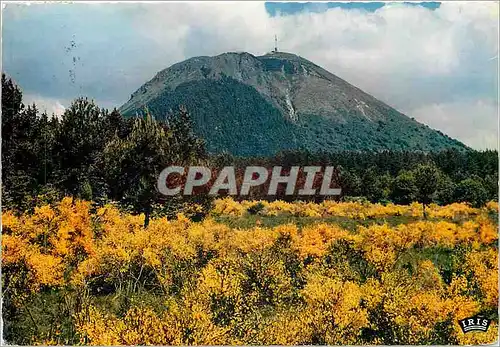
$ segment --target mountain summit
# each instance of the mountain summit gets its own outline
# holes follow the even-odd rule
[[[191,58],[161,71],[151,80],[140,87],[120,109],[124,115],[132,116],[144,112],[146,106],[156,118],[166,117],[170,110],[184,104],[193,117],[196,133],[205,138],[209,152],[227,151],[233,154],[246,156],[275,154],[278,150],[295,149],[304,149],[312,151],[363,150],[417,150],[428,151],[449,148],[467,148],[463,144],[408,117],[324,69],[297,55],[281,52],[274,52],[261,56],[244,53],[226,53],[212,57],[204,56]]]

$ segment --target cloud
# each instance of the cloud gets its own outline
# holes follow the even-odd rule
[[[43,97],[40,95],[27,94],[23,94],[23,103],[26,105],[31,105],[34,103],[39,111],[47,113],[47,115],[52,116],[52,115],[57,116],[61,116],[64,112],[66,108],[61,102],[61,101],[56,99]],[[71,102],[67,101],[62,101],[68,105]]]
[[[461,139],[463,143],[473,148],[480,149],[498,149],[498,105],[490,100],[478,100],[474,102],[459,101],[450,103],[432,104],[409,111],[414,117],[434,128],[440,129],[447,134],[452,137]]]
[[[246,51],[258,55],[270,51],[274,45],[274,34],[278,35],[280,50],[296,53],[314,62],[410,116],[478,148],[490,146],[493,141],[483,144],[484,131],[497,128],[498,100],[498,57],[498,16],[498,2],[445,2],[433,9],[402,4],[390,5],[371,9],[334,7],[321,12],[298,12],[292,15],[270,15],[263,2],[216,3],[194,3],[33,5],[29,7],[8,6],[4,13],[4,67],[28,92],[50,98],[69,100],[81,94],[95,99],[103,106],[119,106],[127,100],[131,93],[161,70],[179,61],[193,56],[218,54],[228,51]],[[460,128],[467,125],[468,134]],[[69,71],[74,71],[73,82]]]

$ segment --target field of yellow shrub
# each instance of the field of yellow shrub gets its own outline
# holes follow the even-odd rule
[[[418,217],[423,216],[423,208],[422,204],[415,202],[409,205],[396,205],[391,203],[384,205],[379,203],[345,202],[340,202],[328,200],[321,203],[303,202],[287,202],[278,200],[270,202],[266,201],[249,201],[245,200],[240,202],[234,200],[230,197],[214,201],[213,215],[229,216],[243,216],[248,213],[248,209],[255,205],[260,204],[262,208],[258,215],[267,216],[290,215],[304,217],[321,217],[336,216],[359,219],[381,218],[395,216],[407,216]],[[474,208],[467,204],[463,203],[454,203],[449,205],[441,206],[434,204],[430,204],[426,209],[429,218],[443,218],[452,219],[472,216],[476,216],[486,210],[487,211],[498,212],[498,202],[492,201],[486,204],[484,208]]]
[[[494,342],[498,334],[498,226],[494,217],[498,212],[498,203],[492,202],[477,210],[462,203],[445,206],[429,205],[427,220],[422,219],[422,205],[404,206],[338,202],[309,203],[261,202],[236,202],[230,199],[217,200],[210,216],[200,222],[193,222],[180,213],[176,219],[157,218],[152,220],[147,228],[143,227],[144,217],[122,213],[112,205],[96,209],[88,202],[65,198],[58,205],[38,207],[32,214],[17,215],[5,210],[2,216],[2,270],[4,294],[14,318],[7,335],[18,342],[37,344],[146,345],[200,345],[397,344],[473,344]],[[259,216],[291,215],[301,217],[318,217],[317,222],[303,227],[286,223],[270,228],[256,226],[246,229],[232,228],[214,218],[218,216],[246,217],[249,208],[258,203],[262,204]],[[462,333],[457,320],[480,314],[493,320],[487,332]],[[326,216],[339,216],[362,220],[373,219],[373,224],[359,225],[354,231],[321,221]],[[61,308],[45,309],[67,314],[32,314],[30,303],[49,298],[61,303]],[[418,218],[407,223],[391,226],[382,220],[392,216],[410,216]],[[25,314],[27,323],[20,324]]]

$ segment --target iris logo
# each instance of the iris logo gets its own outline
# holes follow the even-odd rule
[[[463,332],[466,333],[472,331],[480,331],[485,332],[488,330],[491,320],[486,318],[480,317],[469,317],[471,318],[466,318],[459,321],[460,326]]]

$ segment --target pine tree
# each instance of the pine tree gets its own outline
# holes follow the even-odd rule
[[[88,198],[96,197],[105,193],[101,191],[102,183],[97,163],[107,141],[105,120],[107,116],[107,111],[98,107],[94,102],[84,98],[79,98],[74,101],[64,113],[56,129],[54,155],[57,161],[57,172],[59,184],[66,194]]]
[[[104,154],[107,179],[112,196],[136,212],[145,214],[145,226],[147,226],[152,213],[154,204],[165,200],[157,190],[157,182],[160,172],[169,165],[177,165],[181,166],[201,160],[205,156],[201,141],[193,135],[190,125],[189,114],[182,109],[179,114],[173,116],[168,124],[155,121],[151,114],[147,113],[143,118],[136,118],[129,136],[122,139],[115,135],[114,139],[105,147]],[[174,197],[167,202],[174,202],[179,198]]]

